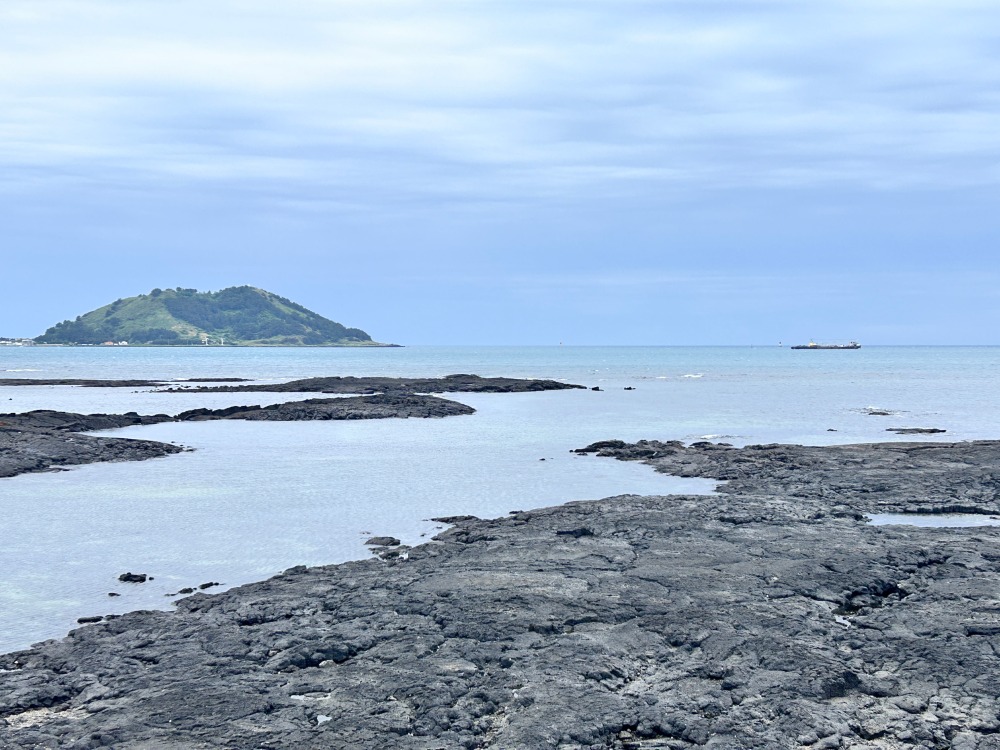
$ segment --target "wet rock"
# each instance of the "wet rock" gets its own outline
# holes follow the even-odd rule
[[[375,536],[368,539],[365,543],[365,545],[380,546],[396,546],[401,544],[400,540],[394,537],[388,536]]]
[[[66,467],[104,461],[139,461],[175,454],[183,451],[180,447],[163,443],[142,440],[96,437],[66,432],[0,424],[0,478],[14,476],[25,473],[56,470]],[[0,421],[7,421],[5,414]]]
[[[295,401],[267,406],[235,406],[217,410],[205,409],[190,410],[177,415],[177,421],[203,421],[219,419],[232,419],[256,421],[295,421],[340,420],[396,418],[436,418],[474,414],[473,408],[460,403],[433,396],[391,393],[378,395]]]
[[[436,517],[428,519],[432,521],[447,524],[457,524],[481,520],[477,516],[471,515],[455,515],[451,516]]]
[[[618,440],[607,440],[593,443],[583,448],[575,449],[572,451],[581,454],[592,453],[596,453],[603,450],[617,450],[625,448],[627,445],[624,441]]]
[[[152,579],[147,574],[127,572],[117,576],[120,582],[140,584]]]

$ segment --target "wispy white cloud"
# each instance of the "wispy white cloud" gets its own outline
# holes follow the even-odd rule
[[[1000,25],[1000,9],[986,2],[702,2],[480,2],[387,0],[267,3],[257,0],[115,2],[111,0],[6,0],[0,11],[0,178],[7,189],[34,189],[50,179],[120,180],[270,191],[279,199],[340,201],[343,190],[383,207],[421,195],[437,200],[565,200],[596,191],[639,196],[658,188],[847,187],[869,189],[996,184],[1000,150],[1000,61],[991,29]]]

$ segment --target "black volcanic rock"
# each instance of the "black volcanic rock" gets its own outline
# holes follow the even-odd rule
[[[50,379],[0,378],[0,386],[53,386],[106,387],[149,387],[166,385],[168,381],[144,380],[111,380],[89,379]]]
[[[402,543],[398,538],[387,536],[375,536],[368,539],[365,543],[365,545],[380,546],[398,546]]]
[[[37,410],[21,413],[0,414],[0,427],[11,429],[39,430],[65,432],[75,432],[94,431],[134,426],[155,424],[174,420],[174,418],[164,414],[146,416],[131,412],[124,414],[84,414],[46,410]]]
[[[175,445],[141,440],[85,436],[79,432],[172,422],[221,420],[282,421],[343,420],[395,418],[437,418],[473,414],[476,410],[463,404],[437,397],[406,394],[381,394],[372,396],[304,400],[266,406],[235,406],[222,409],[195,409],[176,416],[127,414],[82,414],[44,410],[0,415],[0,478],[72,465],[109,461],[142,460],[178,453],[185,449]]]
[[[315,392],[335,394],[411,393],[424,393],[469,392],[492,393],[531,392],[555,390],[581,389],[585,386],[544,379],[523,379],[499,377],[484,378],[476,375],[458,374],[437,378],[343,377],[320,377],[273,384],[249,384],[230,386],[205,386],[190,390],[204,392]]]
[[[166,456],[183,451],[180,447],[158,442],[129,439],[95,437],[57,430],[48,431],[36,429],[13,428],[0,424],[0,477],[10,477],[25,473],[52,470],[60,467],[110,461],[137,461]]]
[[[268,406],[236,406],[218,410],[200,409],[183,412],[176,417],[176,421],[200,421],[224,419],[234,419],[256,421],[298,421],[397,418],[435,418],[473,414],[476,410],[463,404],[437,397],[406,394],[377,394],[379,395],[294,401]]]
[[[61,466],[105,461],[138,460],[171,454],[183,450],[176,446],[145,441],[91,437],[74,433],[170,422],[234,419],[257,421],[295,421],[400,418],[436,418],[473,414],[475,409],[457,402],[418,393],[418,391],[437,393],[451,391],[505,393],[568,389],[583,387],[547,380],[526,380],[506,378],[483,378],[473,375],[455,375],[444,378],[319,378],[274,385],[221,386],[194,389],[221,392],[250,392],[254,391],[352,393],[360,391],[373,395],[295,401],[266,406],[246,405],[215,409],[193,409],[177,415],[101,414],[82,414],[44,410],[0,415],[0,478]],[[67,381],[61,384],[94,385],[114,383],[150,384],[154,381]]]
[[[397,557],[315,568],[296,567],[268,581],[178,601],[177,612],[138,612],[76,630],[68,638],[0,658],[0,747],[25,748],[402,748],[599,748],[744,749],[826,748],[996,750],[1000,743],[1000,528],[958,529],[870,526],[863,514],[879,511],[947,510],[962,506],[997,513],[1000,443],[902,444],[833,447],[684,445],[651,441],[598,449],[604,455],[648,461],[660,469],[729,480],[715,496],[615,497],[463,524]]]
[[[28,379],[0,378],[0,387],[9,386],[45,386],[58,385],[88,387],[152,387],[170,385],[175,385],[179,382],[186,383],[193,383],[210,382],[214,383],[227,382],[247,382],[247,379],[230,377],[226,378],[192,378],[181,381],[167,380],[120,380],[98,379],[54,379],[40,378]]]

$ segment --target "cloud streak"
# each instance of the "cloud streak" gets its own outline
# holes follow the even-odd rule
[[[179,190],[268,183],[277,194],[332,201],[346,191],[381,209],[425,196],[434,201],[573,200],[596,193],[641,197],[656,189],[813,188],[840,186],[866,190],[995,185],[1000,148],[1000,62],[990,30],[1000,24],[1000,13],[987,3],[887,2],[794,3],[488,2],[264,2],[48,2],[8,0],[0,14],[0,159],[8,189],[35,189],[48,178],[174,185]]]

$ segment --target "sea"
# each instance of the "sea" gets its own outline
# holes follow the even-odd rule
[[[22,347],[0,346],[0,378],[185,379],[238,377],[271,382],[318,376],[442,376],[456,373],[553,379],[585,385],[587,389],[517,394],[445,394],[477,409],[474,415],[444,418],[281,423],[228,421],[156,425],[108,431],[102,435],[172,442],[193,450],[143,462],[104,463],[0,480],[0,653],[17,650],[76,628],[77,618],[145,609],[170,609],[179,589],[217,582],[208,593],[268,577],[292,566],[329,564],[372,556],[364,542],[372,535],[392,535],[411,545],[425,541],[446,526],[429,519],[451,515],[502,516],[514,511],[625,494],[712,493],[712,480],[671,478],[643,465],[574,454],[572,450],[605,439],[709,440],[740,445],[765,443],[838,444],[861,442],[994,439],[1000,437],[1000,347],[863,347],[857,350],[794,351],[786,347],[562,347],[237,348]],[[0,413],[50,409],[88,413],[177,413],[191,408],[273,403],[317,394],[163,392],[152,388],[41,386],[0,387]],[[942,436],[900,436],[886,430],[896,427],[932,427],[947,430]],[[120,583],[117,576],[128,571],[152,576],[143,584]]]

